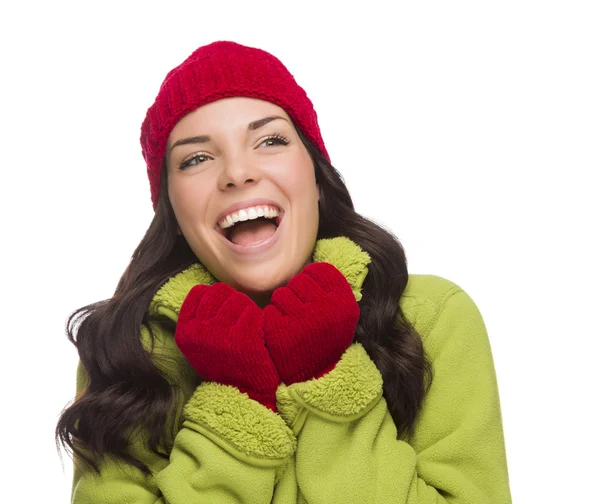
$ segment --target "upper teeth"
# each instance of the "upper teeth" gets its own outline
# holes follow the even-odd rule
[[[280,213],[278,208],[270,206],[260,205],[238,210],[229,214],[218,223],[221,228],[225,229],[232,226],[235,222],[255,219],[259,217],[274,218],[278,217]]]

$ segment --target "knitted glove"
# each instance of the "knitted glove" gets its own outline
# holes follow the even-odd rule
[[[264,308],[264,325],[266,345],[281,378],[287,385],[322,376],[334,368],[344,351],[351,345],[360,314],[360,310],[350,285],[344,276],[332,264],[321,262],[309,264],[286,285],[275,290],[271,298],[271,304]]]
[[[263,327],[263,312],[248,296],[234,289],[225,283],[219,282],[211,286],[197,285],[192,288],[182,304],[175,332],[175,342],[186,358],[204,380],[233,386],[270,409],[276,412],[276,390],[280,382],[276,369],[265,346]]]

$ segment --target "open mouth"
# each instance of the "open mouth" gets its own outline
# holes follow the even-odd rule
[[[218,232],[230,242],[243,247],[253,245],[266,240],[276,232],[284,217],[284,210],[273,207],[266,207],[264,208],[252,208],[247,211],[243,210],[234,213],[217,223],[215,227]]]

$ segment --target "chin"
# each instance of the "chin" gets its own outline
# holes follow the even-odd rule
[[[235,279],[236,288],[242,292],[246,293],[249,295],[264,295],[272,293],[277,288],[286,284],[288,280],[286,275],[276,274],[260,274],[258,271],[257,274],[251,274],[239,276]]]

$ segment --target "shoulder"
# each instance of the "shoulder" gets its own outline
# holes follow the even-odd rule
[[[436,275],[420,274],[410,274],[408,282],[404,292],[400,299],[400,307],[404,316],[424,339],[431,333],[433,328],[442,316],[444,319],[461,317],[470,314],[480,318],[480,314],[472,298],[465,292],[461,286],[450,280]]]

